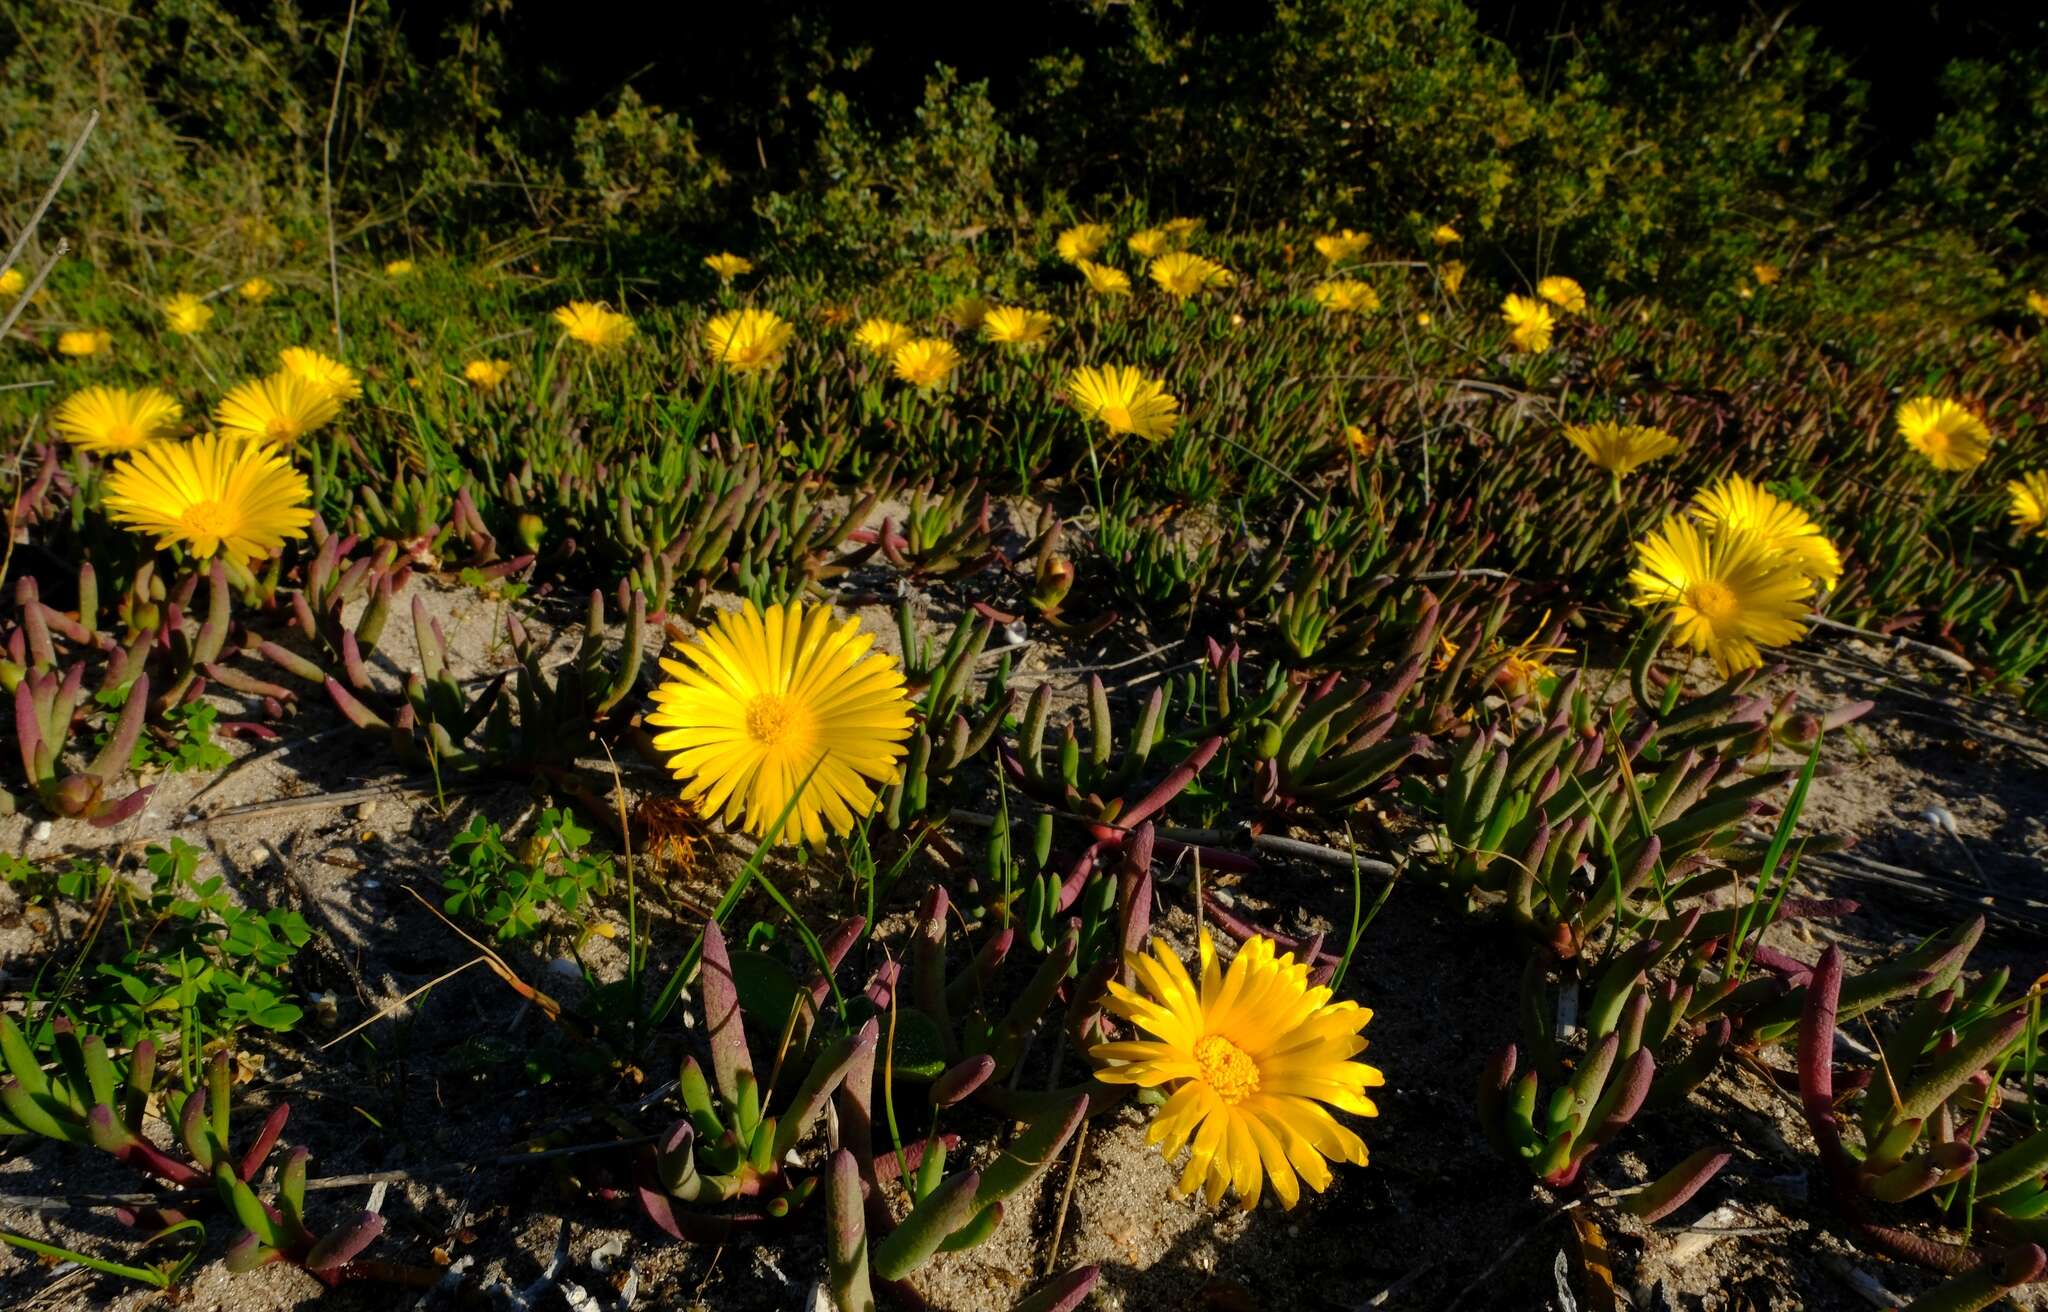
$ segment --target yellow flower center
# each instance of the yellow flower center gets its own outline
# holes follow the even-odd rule
[[[288,417],[281,415],[273,415],[265,422],[265,433],[268,438],[283,443],[288,443],[296,439],[297,434],[296,427]]]
[[[1945,455],[1949,452],[1952,442],[1951,433],[1944,427],[1938,425],[1929,429],[1922,439],[1926,448],[1932,455]]]
[[[748,735],[764,746],[774,746],[786,735],[794,718],[788,702],[778,695],[763,693],[749,700],[745,712],[745,724]]]
[[[1120,404],[1109,404],[1100,408],[1098,416],[1112,432],[1128,432],[1134,430],[1133,417],[1129,408]]]
[[[127,423],[115,423],[108,426],[104,434],[104,441],[108,446],[125,447],[137,445],[139,441],[139,435],[134,426]]]
[[[236,525],[236,517],[230,508],[215,500],[204,500],[193,503],[181,513],[180,522],[193,538],[225,538],[232,533]]]
[[[1208,1034],[1198,1041],[1194,1049],[1194,1055],[1203,1079],[1223,1102],[1234,1106],[1257,1092],[1260,1084],[1260,1071],[1253,1058],[1229,1039],[1219,1034]]]
[[[1711,623],[1718,626],[1733,620],[1741,609],[1739,599],[1731,588],[1719,582],[1710,580],[1695,584],[1689,591],[1689,600],[1693,609]]]

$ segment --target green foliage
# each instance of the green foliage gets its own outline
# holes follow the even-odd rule
[[[497,939],[510,941],[531,936],[552,915],[578,916],[591,898],[609,890],[614,876],[610,855],[584,853],[592,834],[579,826],[565,810],[544,809],[533,834],[516,855],[506,844],[498,826],[479,813],[450,846],[450,863],[444,868],[445,908],[449,913],[473,916],[494,929]]]

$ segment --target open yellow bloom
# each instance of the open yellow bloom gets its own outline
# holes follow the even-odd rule
[[[1129,276],[1123,270],[1084,260],[1078,262],[1076,267],[1083,273],[1093,293],[1109,297],[1127,296],[1131,295],[1131,284]]]
[[[750,601],[676,647],[685,660],[661,660],[669,677],[655,692],[647,723],[659,731],[652,741],[698,810],[764,838],[787,806],[792,810],[781,841],[822,842],[826,833],[845,834],[877,805],[873,785],[895,781],[911,725],[911,708],[897,663],[871,650],[875,639],[852,617],[839,624],[829,606],[773,605],[763,614]]]
[[[1431,239],[1433,244],[1439,247],[1460,243],[1462,239],[1461,234],[1451,225],[1447,223],[1440,225],[1431,232]]]
[[[111,333],[103,329],[84,329],[63,332],[57,337],[56,348],[60,354],[73,357],[84,357],[94,355],[111,349]]]
[[[721,281],[729,281],[737,276],[751,272],[754,266],[751,260],[731,252],[722,252],[704,257],[703,263],[720,277]]]
[[[1060,259],[1076,264],[1093,259],[1105,246],[1111,234],[1108,225],[1097,223],[1083,223],[1069,227],[1056,238],[1055,249]]]
[[[0,273],[0,297],[17,298],[26,285],[26,277],[19,268],[11,267]]]
[[[493,390],[512,373],[513,365],[508,359],[479,358],[468,361],[464,366],[463,378],[479,390]]]
[[[2024,533],[2048,537],[2048,471],[2032,471],[2006,484],[2009,497],[2009,515],[2015,527]]]
[[[1336,1001],[1330,988],[1308,985],[1309,964],[1277,952],[1274,942],[1260,935],[1248,939],[1225,971],[1206,932],[1199,943],[1199,985],[1163,941],[1153,940],[1151,954],[1127,957],[1140,988],[1109,982],[1106,1010],[1133,1023],[1148,1038],[1099,1044],[1089,1050],[1100,1081],[1145,1087],[1174,1086],[1146,1134],[1169,1161],[1191,1148],[1177,1187],[1182,1196],[1201,1186],[1212,1207],[1232,1188],[1245,1211],[1255,1206],[1267,1181],[1285,1210],[1299,1203],[1301,1182],[1320,1193],[1331,1181],[1329,1159],[1367,1165],[1367,1145],[1332,1115],[1330,1108],[1370,1118],[1378,1111],[1364,1091],[1385,1084],[1381,1071],[1353,1059],[1369,1045],[1359,1033],[1373,1013],[1351,1001]]]
[[[271,282],[261,277],[252,277],[238,286],[237,293],[244,301],[251,303],[261,303],[268,300],[275,294],[276,288]]]
[[[340,399],[332,390],[285,371],[245,382],[232,389],[217,406],[213,417],[224,433],[288,446],[332,420],[340,411]]]
[[[1538,296],[1555,305],[1565,313],[1576,315],[1585,313],[1587,306],[1587,297],[1581,285],[1571,278],[1562,276],[1550,276],[1540,280],[1537,285]]]
[[[636,332],[633,319],[612,310],[601,302],[572,301],[553,312],[553,320],[562,326],[566,336],[594,350],[604,351],[619,348]]]
[[[1555,320],[1550,308],[1538,300],[1510,293],[1503,302],[1501,310],[1502,317],[1511,327],[1511,340],[1517,349],[1538,354],[1549,348]]]
[[[1236,279],[1229,270],[1205,257],[1187,252],[1174,252],[1156,258],[1149,267],[1149,275],[1160,288],[1179,301],[1194,297],[1209,289],[1230,286]]]
[[[1767,548],[1785,553],[1820,590],[1831,590],[1840,579],[1843,559],[1837,547],[1801,508],[1740,475],[1725,478],[1696,496],[1690,512],[1694,520],[1715,533],[1751,533]]]
[[[182,406],[175,400],[156,388],[125,389],[95,386],[68,397],[56,410],[50,424],[72,446],[102,454],[129,452],[171,435],[182,415]]]
[[[1761,648],[1788,644],[1802,636],[1813,584],[1796,559],[1747,532],[1724,533],[1704,528],[1675,513],[1637,547],[1638,564],[1629,577],[1635,606],[1672,617],[1674,640],[1709,655],[1723,675],[1762,665]]]
[[[415,270],[414,260],[401,258],[386,262],[383,270],[386,275],[395,278],[401,278],[411,275]]]
[[[1079,367],[1068,378],[1068,390],[1074,405],[1084,418],[1103,422],[1112,435],[1131,434],[1156,442],[1171,435],[1178,423],[1178,398],[1166,392],[1163,381],[1145,377],[1138,369],[1129,366]]]
[[[1043,346],[1051,334],[1055,321],[1049,313],[1018,307],[1000,306],[991,309],[982,321],[981,330],[984,339],[992,343],[1021,347]]]
[[[1585,425],[1565,425],[1563,434],[1597,467],[1618,477],[1627,475],[1639,466],[1678,450],[1680,445],[1676,438],[1658,428],[1623,424],[1612,421],[1600,421]]]
[[[910,341],[897,348],[891,358],[892,371],[898,379],[922,389],[933,387],[949,376],[962,362],[959,354],[950,341],[942,338],[923,338]]]
[[[1126,240],[1126,245],[1131,252],[1143,259],[1151,259],[1172,249],[1175,244],[1173,237],[1163,228],[1156,227],[1146,229],[1134,234]]]
[[[779,366],[793,335],[793,326],[772,310],[744,309],[721,314],[709,320],[704,331],[705,348],[716,362],[739,374],[770,371]]]
[[[1938,470],[1957,472],[1973,469],[1987,457],[1993,438],[1986,424],[1973,410],[1951,399],[1923,395],[1902,405],[1897,416],[1897,428],[1907,444],[1927,458]]]
[[[1328,263],[1337,264],[1363,252],[1370,244],[1370,235],[1345,228],[1337,233],[1322,235],[1314,239],[1314,248]]]
[[[361,380],[354,370],[342,362],[310,348],[293,347],[284,349],[280,354],[281,370],[329,392],[339,401],[359,399],[362,393]]]
[[[897,349],[914,339],[914,331],[900,322],[878,317],[872,317],[862,321],[854,335],[856,343],[871,354],[884,359],[893,357]]]
[[[1438,278],[1446,294],[1455,298],[1459,293],[1467,270],[1465,262],[1453,260],[1445,262],[1438,270]]]
[[[203,331],[215,314],[214,309],[192,293],[178,293],[162,303],[168,329],[176,335],[193,335]]]
[[[1372,286],[1358,279],[1336,279],[1320,283],[1311,290],[1311,297],[1327,312],[1340,315],[1373,311],[1380,307],[1380,299]]]
[[[271,555],[288,539],[302,537],[312,518],[309,483],[280,452],[263,444],[230,436],[207,434],[186,444],[160,443],[136,451],[119,463],[108,479],[104,504],[111,519],[136,532],[155,537],[158,548],[177,544],[199,559],[219,553],[240,564]]]

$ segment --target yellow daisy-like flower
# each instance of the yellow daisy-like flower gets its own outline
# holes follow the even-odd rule
[[[993,307],[984,318],[981,327],[982,335],[988,342],[1019,347],[1036,347],[1045,344],[1056,323],[1050,314],[1020,307]]]
[[[1468,268],[1463,261],[1446,261],[1438,270],[1438,278],[1446,294],[1453,297],[1458,295]]]
[[[1131,293],[1130,277],[1123,270],[1084,260],[1078,262],[1076,266],[1086,278],[1092,292],[1098,295],[1113,297],[1128,297]]]
[[[1203,228],[1205,220],[1199,218],[1177,217],[1167,221],[1161,226],[1168,235],[1177,241],[1184,242],[1193,238]]]
[[[386,262],[383,270],[386,275],[395,278],[400,278],[408,276],[415,272],[415,263],[411,259],[401,258]]]
[[[1752,276],[1759,285],[1766,287],[1776,285],[1782,277],[1782,269],[1777,265],[1767,262],[1758,262],[1752,265]]]
[[[1456,228],[1447,223],[1440,225],[1431,232],[1431,239],[1434,245],[1441,247],[1460,243],[1462,239],[1461,235]]]
[[[1538,296],[1556,306],[1565,313],[1576,315],[1585,314],[1587,307],[1587,296],[1581,285],[1572,278],[1561,276],[1550,276],[1540,280],[1537,285]]]
[[[176,335],[193,335],[203,331],[215,314],[214,309],[192,293],[179,293],[163,301],[162,308],[168,329]]]
[[[468,361],[464,366],[463,378],[478,389],[486,391],[496,389],[511,373],[514,367],[508,359],[479,358]]]
[[[1993,439],[1988,427],[1977,413],[1953,399],[1923,396],[1902,404],[1897,416],[1897,428],[1907,444],[1927,458],[1938,470],[1957,472],[1973,469],[1987,457]]]
[[[984,297],[970,293],[957,298],[944,310],[944,317],[956,327],[963,331],[973,331],[979,327],[991,307],[991,303]]]
[[[594,350],[605,351],[619,348],[636,332],[636,326],[630,317],[614,311],[600,302],[573,301],[553,311],[553,320],[561,325],[566,336]]]
[[[1162,380],[1148,378],[1132,366],[1080,367],[1069,376],[1067,388],[1074,405],[1086,419],[1102,421],[1112,435],[1131,434],[1156,442],[1171,435],[1178,423],[1178,399],[1166,391]]]
[[[2009,497],[2009,515],[2015,527],[2025,533],[2048,537],[2048,471],[2032,471],[2006,484]]]
[[[1373,311],[1379,308],[1381,302],[1376,290],[1370,285],[1358,279],[1337,279],[1320,283],[1311,290],[1311,297],[1327,312],[1340,315]]]
[[[1516,294],[1509,294],[1503,302],[1501,309],[1502,318],[1511,326],[1511,339],[1516,348],[1526,352],[1539,353],[1549,348],[1555,320],[1550,308],[1540,301]]]
[[[329,422],[340,412],[340,398],[330,389],[292,373],[282,372],[242,383],[230,391],[217,406],[213,418],[226,434],[288,446]]]
[[[755,266],[751,260],[731,252],[722,252],[704,257],[703,263],[720,277],[721,281],[729,281],[737,276],[751,272]]]
[[[863,321],[854,334],[855,342],[872,355],[885,359],[893,356],[897,349],[914,339],[914,330],[899,322],[879,317],[872,317]]]
[[[1056,238],[1055,249],[1060,259],[1075,264],[1091,260],[1102,251],[1111,234],[1110,226],[1098,223],[1082,223],[1067,228]]]
[[[1833,589],[1842,572],[1842,554],[1821,528],[1800,508],[1739,475],[1726,478],[1696,496],[1690,511],[1693,519],[1711,531],[1722,534],[1745,533],[1755,536],[1766,548],[1786,553],[1821,591]]]
[[[1344,426],[1343,432],[1346,443],[1353,454],[1360,460],[1368,459],[1378,447],[1378,441],[1361,426],[1353,424]]]
[[[1212,1207],[1232,1188],[1245,1211],[1255,1206],[1267,1181],[1285,1210],[1299,1203],[1301,1182],[1320,1193],[1330,1184],[1329,1159],[1367,1165],[1367,1145],[1331,1114],[1331,1109],[1369,1118],[1378,1113],[1365,1091],[1385,1084],[1381,1071],[1352,1059],[1369,1046],[1360,1034],[1373,1012],[1308,982],[1310,968],[1261,935],[1248,939],[1225,971],[1208,936],[1202,934],[1199,985],[1163,941],[1153,940],[1151,954],[1129,956],[1139,989],[1110,981],[1105,1009],[1129,1021],[1150,1038],[1097,1044],[1089,1052],[1103,1083],[1174,1087],[1146,1134],[1169,1161],[1191,1148],[1177,1186],[1183,1197],[1201,1186]]]
[[[2048,291],[2038,290],[2031,290],[2026,295],[2025,302],[2029,310],[2037,316],[2048,317]]]
[[[670,678],[656,689],[647,723],[660,731],[652,740],[698,810],[764,838],[787,806],[792,811],[780,838],[818,844],[828,833],[845,834],[877,804],[873,786],[896,780],[911,724],[911,709],[898,664],[871,650],[875,639],[852,617],[839,624],[829,606],[774,605],[763,614],[749,601],[741,611],[721,613],[712,627],[677,645],[685,661],[661,660]]]
[[[1813,583],[1795,558],[1746,532],[1724,533],[1706,529],[1675,513],[1637,547],[1638,564],[1629,577],[1636,606],[1672,617],[1674,638],[1678,643],[1710,655],[1723,675],[1762,665],[1761,648],[1788,644],[1801,638]]]
[[[121,453],[135,450],[171,435],[183,413],[179,402],[156,388],[126,389],[95,386],[68,397],[56,410],[51,421],[53,429],[72,446],[98,453]]]
[[[738,374],[771,371],[779,366],[793,336],[793,326],[773,310],[746,309],[727,312],[714,317],[705,325],[704,336],[705,347],[715,361]]]
[[[1147,228],[1134,234],[1126,240],[1126,246],[1135,255],[1149,260],[1170,250],[1175,244],[1171,235],[1163,227]]]
[[[963,361],[951,342],[942,338],[922,338],[910,341],[897,348],[891,358],[892,371],[898,379],[921,389],[933,387],[948,377]]]
[[[1595,466],[1618,477],[1625,476],[1641,465],[1675,452],[1681,446],[1676,438],[1660,429],[1645,426],[1621,424],[1613,421],[1599,421],[1589,425],[1565,425],[1564,434]]]
[[[56,348],[60,354],[73,357],[85,357],[94,355],[111,349],[112,342],[111,333],[103,329],[84,329],[63,332],[57,337]]]
[[[19,268],[11,267],[0,273],[0,297],[17,298],[26,285],[26,277]]]
[[[252,277],[238,286],[237,293],[242,300],[254,304],[259,304],[271,298],[276,292],[275,285],[263,277]]]
[[[308,481],[274,448],[232,436],[206,434],[186,444],[161,443],[146,447],[125,458],[109,476],[104,504],[111,519],[136,532],[154,537],[159,548],[177,544],[199,559],[221,554],[240,564],[275,553],[287,539],[302,537],[312,518]]]
[[[1194,297],[1209,289],[1230,286],[1236,277],[1221,265],[1200,255],[1187,252],[1173,252],[1156,258],[1149,267],[1149,276],[1160,288],[1179,301]]]
[[[282,372],[293,375],[317,387],[326,389],[338,400],[358,400],[362,393],[361,380],[354,370],[342,362],[313,349],[295,347],[285,349],[279,354]]]
[[[1363,252],[1370,244],[1370,235],[1345,228],[1341,232],[1319,236],[1314,241],[1314,247],[1327,262],[1334,265]]]

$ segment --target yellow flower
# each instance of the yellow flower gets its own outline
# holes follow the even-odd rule
[[[1580,284],[1571,278],[1562,276],[1550,276],[1540,280],[1537,285],[1538,296],[1555,305],[1565,313],[1575,315],[1584,314],[1587,308],[1586,294]]]
[[[215,409],[214,420],[226,434],[289,446],[334,418],[340,411],[340,399],[332,390],[291,373],[279,372],[260,379],[246,381],[230,391]]]
[[[713,360],[740,374],[774,370],[780,363],[793,335],[793,326],[771,310],[746,309],[726,312],[711,319],[704,329],[705,345]]]
[[[276,449],[231,436],[206,434],[187,444],[161,443],[145,447],[122,460],[109,477],[104,503],[110,518],[136,532],[155,537],[157,548],[178,544],[200,559],[219,553],[238,563],[269,556],[288,539],[302,537],[312,517],[308,481]]]
[[[19,268],[11,267],[0,273],[0,297],[17,298],[26,285],[26,277]]]
[[[493,390],[512,373],[513,365],[508,359],[479,358],[468,361],[464,366],[463,378],[479,390]]]
[[[961,357],[950,341],[942,338],[923,338],[910,341],[897,348],[891,358],[892,370],[898,379],[922,389],[933,387],[949,376],[961,364]]]
[[[271,282],[261,277],[252,277],[238,286],[237,293],[244,301],[251,303],[261,303],[269,299],[275,294],[276,288]]]
[[[1347,314],[1372,311],[1378,309],[1381,301],[1374,288],[1365,282],[1354,279],[1337,279],[1320,283],[1311,290],[1311,297],[1325,310],[1333,314]]]
[[[105,329],[86,329],[62,332],[57,339],[56,348],[60,354],[75,357],[90,356],[111,349],[111,334]]]
[[[1369,458],[1377,448],[1378,444],[1375,438],[1361,426],[1353,424],[1344,426],[1343,433],[1346,441],[1352,453],[1360,460]]]
[[[169,330],[178,335],[193,335],[202,331],[215,314],[214,309],[192,293],[178,293],[163,302],[162,307]]]
[[[1228,286],[1235,281],[1234,275],[1222,266],[1202,256],[1186,252],[1174,252],[1156,258],[1149,267],[1149,275],[1160,288],[1178,300],[1198,296],[1206,290]]]
[[[401,258],[386,262],[383,270],[386,275],[395,278],[401,278],[411,275],[415,270],[415,264],[411,259]]]
[[[1200,218],[1177,217],[1167,221],[1161,226],[1168,235],[1179,242],[1185,242],[1191,239],[1202,230],[1205,221]]]
[[[1370,235],[1345,228],[1341,232],[1319,236],[1314,241],[1314,247],[1325,260],[1333,265],[1344,261],[1364,251],[1370,244]]]
[[[2048,291],[2036,290],[2030,290],[2027,294],[2025,300],[2028,309],[2038,316],[2048,317]]]
[[[1051,314],[1019,307],[994,307],[987,313],[981,326],[982,335],[988,342],[1021,347],[1034,347],[1043,345],[1051,334],[1055,322]]]
[[[1447,295],[1454,297],[1458,295],[1468,268],[1463,261],[1446,261],[1439,269],[1438,274],[1439,280]]]
[[[280,354],[281,370],[329,392],[339,401],[359,399],[362,393],[361,379],[349,366],[316,350],[295,347],[284,349]]]
[[[704,257],[703,263],[724,281],[729,281],[737,276],[751,272],[754,266],[751,260],[730,252],[722,252]]]
[[[1174,244],[1172,237],[1165,229],[1156,227],[1139,231],[1126,240],[1126,245],[1130,251],[1141,258],[1149,260],[1171,249]]]
[[[637,331],[633,320],[599,302],[573,301],[553,312],[553,320],[563,327],[566,336],[594,350],[607,351],[621,346]]]
[[[1710,655],[1723,675],[1762,665],[1760,648],[1787,644],[1800,638],[1814,584],[1791,555],[1772,549],[1752,533],[1705,530],[1682,515],[1672,515],[1637,548],[1638,566],[1630,575],[1634,605],[1671,617],[1676,642]]]
[[[1128,297],[1131,293],[1131,283],[1128,275],[1123,270],[1084,260],[1076,264],[1086,278],[1093,293],[1113,297]]]
[[[183,412],[179,402],[155,388],[127,389],[95,386],[68,397],[55,411],[51,423],[56,432],[74,447],[105,454],[133,451],[172,434]]]
[[[2009,497],[2009,515],[2015,527],[2025,533],[2048,536],[2048,471],[2032,471],[2006,484]]]
[[[1833,589],[1842,572],[1842,555],[1825,533],[1802,509],[1743,477],[1731,475],[1697,495],[1691,508],[1692,518],[1713,533],[1747,533],[1757,538],[1766,548],[1786,554],[1821,591]]]
[[[1952,399],[1923,396],[1902,404],[1896,419],[1898,430],[1907,444],[1927,458],[1937,469],[1948,471],[1966,471],[1974,468],[1987,457],[1993,438],[1982,418],[1972,410]]]
[[[944,317],[962,331],[973,331],[979,327],[989,310],[991,304],[985,297],[969,293],[956,298],[945,310]]]
[[[1073,403],[1085,419],[1102,421],[1112,435],[1131,433],[1154,442],[1170,436],[1178,422],[1178,399],[1165,391],[1163,380],[1146,378],[1138,369],[1129,366],[1079,367],[1068,378],[1068,390]]]
[[[1542,352],[1549,348],[1555,320],[1549,307],[1537,300],[1510,293],[1502,303],[1501,316],[1511,327],[1511,340],[1517,349],[1528,352]]]
[[[892,357],[897,349],[915,338],[913,331],[902,323],[879,317],[871,317],[862,322],[854,335],[857,344],[874,356],[882,358]]]
[[[853,618],[837,624],[829,606],[773,605],[764,614],[748,601],[741,612],[721,612],[712,627],[677,645],[684,661],[662,659],[668,678],[655,692],[647,724],[661,730],[652,741],[698,810],[764,838],[787,806],[791,814],[779,838],[817,844],[829,833],[844,834],[877,806],[873,785],[895,781],[912,721],[902,673],[894,662],[871,650],[875,639]]]
[[[1368,1047],[1360,1033],[1373,1012],[1308,982],[1310,969],[1260,935],[1247,940],[1225,972],[1206,931],[1199,943],[1199,984],[1164,943],[1154,939],[1150,956],[1134,953],[1127,958],[1139,986],[1135,991],[1111,980],[1105,1009],[1131,1023],[1148,1038],[1097,1044],[1088,1053],[1104,1083],[1174,1087],[1146,1134],[1169,1161],[1192,1146],[1176,1188],[1184,1196],[1200,1186],[1212,1207],[1232,1188],[1245,1211],[1255,1206],[1267,1180],[1285,1210],[1299,1203],[1301,1182],[1320,1193],[1333,1179],[1326,1158],[1367,1165],[1367,1145],[1332,1115],[1330,1108],[1368,1118],[1378,1111],[1364,1091],[1385,1084],[1381,1071],[1352,1059]]]
[[[1589,425],[1565,425],[1564,434],[1597,467],[1618,477],[1625,476],[1639,466],[1678,450],[1680,445],[1676,438],[1658,428],[1600,421]]]
[[[1068,228],[1057,236],[1055,247],[1060,259],[1076,264],[1091,260],[1100,253],[1110,237],[1111,231],[1108,225],[1097,223],[1081,223]]]
[[[1782,271],[1777,265],[1766,262],[1757,262],[1752,267],[1752,276],[1760,286],[1772,286],[1778,283],[1782,276]]]
[[[1462,242],[1461,234],[1451,225],[1447,223],[1438,226],[1431,234],[1431,240],[1438,248]]]

